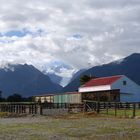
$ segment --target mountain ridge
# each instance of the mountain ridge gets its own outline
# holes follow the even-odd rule
[[[18,93],[22,95],[23,96],[29,96],[41,94],[60,93],[66,92],[77,91],[80,84],[79,80],[82,75],[90,75],[98,77],[106,76],[119,75],[125,75],[140,85],[140,73],[139,75],[140,67],[139,63],[140,61],[140,55],[139,53],[135,53],[125,58],[124,58],[110,63],[97,66],[91,68],[86,70],[84,69],[80,70],[76,73],[73,76],[70,83],[66,86],[63,88],[58,84],[61,79],[61,77],[54,76],[45,74],[40,71],[32,65],[24,64],[9,64],[4,68],[0,68],[0,89],[2,92],[4,96],[8,96],[14,93]],[[57,81],[55,83],[55,80],[59,80]]]
[[[16,93],[21,94],[21,95],[26,97],[38,94],[45,93],[54,93],[59,92],[62,88],[61,86],[57,84],[52,82],[48,76],[44,74],[33,66],[32,65],[24,64],[20,64],[16,65],[12,64],[11,65],[9,64],[7,68],[0,68],[0,89],[2,92],[3,96],[8,96],[14,93]]]

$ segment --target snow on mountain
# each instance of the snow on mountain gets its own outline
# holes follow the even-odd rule
[[[74,74],[76,74],[74,73],[78,71],[71,66],[63,62],[59,61],[54,61],[50,63],[45,65],[45,66],[42,67],[42,72],[50,77],[51,80],[56,83],[61,85],[62,86],[66,86],[70,81],[73,75]],[[59,76],[59,81],[58,79]]]

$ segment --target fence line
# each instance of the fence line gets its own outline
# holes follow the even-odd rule
[[[78,104],[60,103],[46,103],[40,104],[32,102],[27,103],[23,102],[15,103],[0,103],[0,112],[7,112],[19,114],[33,114],[48,115],[45,113],[49,111],[50,114],[51,114],[50,112],[56,112],[60,110],[60,112],[67,111],[68,113],[71,112],[83,112],[94,111],[98,113],[99,114],[105,114],[110,115],[111,112],[114,116],[118,116],[121,112],[126,117],[129,111],[129,115],[130,115],[133,117],[137,116],[138,112],[140,117],[140,101],[139,103],[121,102],[98,102],[86,100],[84,100],[83,103]]]
[[[40,114],[41,110],[40,106],[38,104],[34,103],[0,103],[0,112],[6,112],[20,114]]]
[[[109,111],[114,111],[114,115],[117,116],[118,114],[119,113],[117,112],[124,111],[126,117],[126,113],[129,111],[131,111],[130,115],[132,115],[132,117],[135,117],[138,110],[139,110],[140,113],[140,102],[99,102],[84,100],[85,110],[84,110],[85,112],[90,111],[94,111],[101,114],[104,112],[105,114],[109,114]]]
[[[51,109],[53,113],[54,110],[61,110],[61,113],[64,109],[66,112],[66,109],[68,113],[71,112],[78,112],[83,111],[83,104],[77,104],[61,103],[36,103],[32,102],[26,103],[25,102],[9,103],[5,102],[7,103],[0,103],[0,112],[6,112],[20,114],[36,114],[45,115],[43,114],[47,115],[46,113],[48,109],[50,113]]]

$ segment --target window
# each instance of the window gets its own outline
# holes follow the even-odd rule
[[[123,85],[126,85],[128,83],[125,81],[123,81]]]

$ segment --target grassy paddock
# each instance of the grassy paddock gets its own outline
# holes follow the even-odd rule
[[[1,118],[0,121],[0,139],[5,140],[93,140],[95,139],[100,140],[104,139],[105,140],[139,140],[140,136],[140,119],[133,119],[111,118],[96,116],[96,114],[80,114],[72,115],[71,113],[71,115],[55,117],[45,117],[41,116],[37,117],[12,118]]]
[[[116,112],[116,116],[121,117],[132,117],[133,115],[133,110],[131,109],[125,109],[127,110],[123,109],[121,110],[117,110]],[[113,109],[109,109],[108,111],[108,115],[106,110],[102,111],[100,111],[100,115],[101,114],[112,116],[115,116],[115,110]],[[137,109],[136,112],[136,116],[140,117],[140,109]]]

